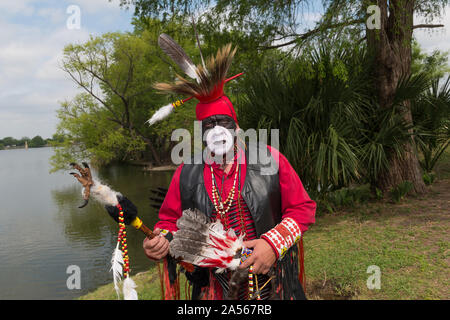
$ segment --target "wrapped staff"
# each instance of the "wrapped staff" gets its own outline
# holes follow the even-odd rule
[[[144,225],[142,221],[137,215],[137,209],[132,202],[122,195],[99,181],[93,179],[89,165],[85,162],[82,162],[83,167],[75,163],[71,163],[72,167],[80,172],[79,173],[73,172],[70,173],[84,186],[82,191],[84,202],[79,208],[85,207],[88,203],[91,195],[97,200],[105,205],[106,209],[110,215],[119,225],[119,229],[116,246],[111,259],[114,287],[119,299],[120,297],[120,291],[119,284],[123,281],[122,292],[125,300],[138,300],[136,289],[136,285],[130,276],[130,263],[128,253],[126,231],[126,225],[131,225],[145,234],[148,238],[154,238],[155,234],[150,229]]]

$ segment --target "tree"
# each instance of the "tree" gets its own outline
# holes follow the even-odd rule
[[[449,0],[379,0],[375,1],[365,0],[324,0],[325,12],[314,28],[300,32],[302,13],[312,1],[303,0],[289,1],[217,0],[212,7],[212,1],[183,0],[121,0],[121,6],[135,4],[135,16],[140,17],[161,15],[164,17],[190,15],[203,10],[200,19],[200,29],[206,30],[217,29],[226,29],[237,38],[253,39],[248,48],[262,50],[283,48],[303,49],[306,43],[313,41],[332,41],[337,38],[348,38],[350,43],[366,41],[369,52],[374,54],[373,64],[377,67],[375,84],[379,107],[383,109],[390,108],[394,102],[396,90],[401,83],[410,76],[412,59],[411,46],[414,30],[420,28],[434,28],[444,26],[428,23],[414,24],[413,17],[417,15],[424,17],[428,22],[441,15]],[[405,180],[412,182],[416,193],[423,193],[425,189],[415,149],[414,140],[410,139],[404,143],[404,151],[400,154],[392,151],[389,161],[389,168],[379,173],[377,185],[386,192]],[[399,111],[407,123],[412,123],[411,106],[409,101],[405,99]],[[368,7],[375,4],[379,19],[375,28],[369,28],[367,22],[370,17]]]
[[[42,147],[46,145],[46,142],[41,136],[37,135],[31,139],[29,147]]]
[[[3,144],[6,146],[10,146],[17,145],[17,140],[12,137],[5,137],[3,140]]]
[[[186,126],[195,115],[189,107],[177,108],[168,122],[150,127],[146,123],[155,110],[168,103],[170,98],[157,93],[151,86],[158,81],[164,81],[173,76],[167,65],[168,61],[163,55],[157,44],[157,38],[160,32],[153,30],[140,30],[134,34],[126,33],[108,33],[98,37],[93,37],[85,43],[65,46],[62,68],[83,91],[72,100],[62,102],[58,114],[59,121],[57,133],[59,147],[52,161],[53,169],[61,169],[69,162],[76,159],[89,158],[94,162],[105,164],[115,160],[140,159],[146,151],[150,152],[149,158],[159,165],[171,153],[166,151],[170,145],[165,131]],[[170,97],[175,101],[178,97]],[[159,27],[155,22],[154,27]]]
[[[82,45],[69,45],[64,48],[63,70],[67,72],[74,81],[108,111],[110,121],[115,123],[132,137],[143,139],[150,149],[156,162],[160,165],[160,160],[152,141],[144,135],[132,117],[132,110],[135,106],[135,97],[151,89],[151,79],[148,72],[138,72],[138,68],[143,67],[146,51],[144,47],[149,45],[142,40],[131,35],[125,35],[117,33],[108,33],[96,38],[91,37],[90,41]]]
[[[141,150],[145,149],[145,142],[141,139],[130,136],[127,130],[118,125],[114,126],[111,124],[109,111],[101,106],[90,94],[84,93],[80,93],[71,102],[63,102],[57,113],[59,121],[56,135],[60,142],[56,144],[55,154],[51,159],[53,171],[64,168],[68,163],[77,161],[88,158],[95,164],[104,164],[110,162],[118,157],[125,158],[129,155]]]

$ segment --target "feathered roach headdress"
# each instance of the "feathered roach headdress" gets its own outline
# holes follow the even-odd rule
[[[190,97],[167,105],[159,109],[148,121],[150,125],[165,118],[177,107],[195,97],[199,102],[196,107],[196,115],[198,120],[202,120],[212,115],[221,114],[229,115],[237,122],[236,114],[232,104],[229,99],[225,96],[223,91],[225,83],[243,74],[241,73],[227,79],[226,77],[237,48],[232,49],[231,43],[219,49],[215,57],[209,57],[204,65],[195,65],[190,58],[178,44],[169,36],[165,34],[161,34],[158,41],[160,47],[183,71],[190,79],[185,78],[177,74],[177,80],[173,83],[155,83],[154,88],[165,93],[174,93]]]

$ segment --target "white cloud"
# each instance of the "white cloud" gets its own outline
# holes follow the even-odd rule
[[[52,24],[61,24],[66,20],[67,16],[66,12],[65,12],[60,8],[41,8],[36,12],[37,16],[48,19],[49,23]]]
[[[4,13],[11,14],[20,14],[26,16],[31,16],[35,11],[34,6],[33,8],[32,3],[36,0],[22,0],[6,1],[4,0],[0,2],[0,11]]]

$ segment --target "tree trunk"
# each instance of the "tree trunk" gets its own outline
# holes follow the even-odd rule
[[[151,140],[146,137],[142,136],[141,136],[145,142],[146,142],[149,147],[153,157],[157,165],[160,166],[162,165],[161,159],[160,158]]]
[[[372,51],[375,55],[375,63],[377,67],[376,79],[380,108],[386,108],[392,105],[397,85],[401,77],[410,75],[411,71],[411,46],[413,27],[414,0],[392,0],[388,2],[387,0],[378,0],[378,5],[380,9],[380,29],[367,30],[367,37],[368,49]],[[379,175],[377,185],[381,190],[385,192],[396,186],[400,183],[407,180],[413,183],[415,192],[420,194],[425,192],[425,185],[423,181],[419,162],[413,145],[414,141],[412,139],[404,145],[404,155],[400,158],[394,151],[389,155],[390,167]],[[405,109],[404,116],[408,123],[412,123],[412,117],[409,100],[404,102]]]

